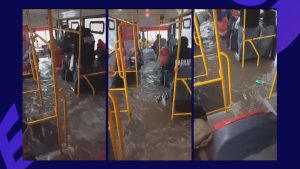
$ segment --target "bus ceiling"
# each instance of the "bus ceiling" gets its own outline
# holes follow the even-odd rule
[[[109,16],[118,20],[122,21],[126,21],[132,23],[132,21],[137,23],[142,27],[146,27],[157,26],[171,22],[179,18],[179,17],[181,13],[181,9],[112,9],[110,10],[109,11]],[[191,15],[191,10],[189,9],[184,9],[183,12],[183,16]],[[162,20],[163,22],[160,21]]]
[[[43,26],[47,26],[47,18],[48,16],[47,9],[29,9],[29,10],[31,17],[32,26],[34,27]],[[52,16],[53,16],[55,20],[60,19],[79,19],[80,15],[80,9],[53,9],[52,12]],[[106,10],[104,9],[82,9],[82,16],[84,17],[101,16],[105,17]],[[26,14],[27,9],[24,9],[23,12],[23,25],[27,25],[28,23],[27,19]],[[56,22],[52,23],[55,24],[55,23]]]

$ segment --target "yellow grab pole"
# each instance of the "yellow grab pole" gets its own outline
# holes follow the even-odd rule
[[[77,96],[80,96],[80,80],[81,74],[80,76],[81,72],[80,74],[81,60],[81,49],[82,45],[81,47],[82,37],[82,11],[80,8],[79,28],[79,36],[78,34],[79,38],[78,37],[79,41],[78,54],[78,59],[77,64],[78,62],[77,69]]]
[[[175,64],[175,68],[174,83],[173,93],[172,104],[172,113],[171,117],[172,121],[174,119],[175,109],[175,102],[177,86],[177,81],[179,62],[178,63],[180,53],[181,45],[181,38],[182,30],[183,10],[181,10],[181,14],[179,20],[179,28],[178,41],[177,52]]]
[[[138,48],[140,51],[141,47],[141,41],[139,40],[140,34],[140,29],[138,24],[136,24],[137,29],[137,33],[138,37],[137,36],[138,42]]]
[[[120,56],[119,54],[118,56],[120,49],[121,51],[120,47],[118,51],[118,46],[119,40],[117,40],[115,44],[115,52],[117,65],[118,75],[121,76],[119,77],[123,79],[124,77],[122,73],[123,73],[123,71],[122,67],[120,67],[119,59],[121,59]]]
[[[29,54],[29,59],[32,72],[33,80],[37,82],[36,74],[34,65],[33,61],[32,52],[32,48],[31,51]]]
[[[213,83],[219,82],[223,80],[222,79],[221,77],[219,78],[217,78],[205,81],[201,82],[198,82],[194,83],[194,87],[198,87]]]
[[[199,25],[198,18],[195,11],[194,12],[194,22],[196,33],[196,37],[194,36],[195,43],[198,45],[200,50],[202,59],[203,61],[205,72],[205,76],[208,76],[208,70],[206,61],[206,57],[204,51],[204,49],[201,37],[200,27]],[[197,40],[198,38],[198,42]]]
[[[277,80],[277,70],[274,75],[274,79],[273,80],[271,89],[269,94],[268,99],[271,99],[274,88],[275,84]]]
[[[259,66],[260,57],[259,53],[256,48],[252,41],[252,40],[247,41],[251,44],[257,56],[257,66]]]
[[[119,109],[117,100],[112,92],[109,92],[109,98],[111,99],[114,109],[115,121],[117,129],[118,139],[119,137],[119,143],[120,145],[122,158],[123,160],[126,159],[125,150],[124,142],[123,137],[123,131],[121,121],[119,115]],[[113,125],[112,116],[112,115],[109,116],[110,120],[109,119],[111,125],[112,123]],[[115,126],[113,126],[109,129],[111,129]]]
[[[53,91],[54,97],[54,110],[57,117],[57,121],[56,119],[57,125],[57,134],[58,144],[60,148],[61,152],[62,150],[60,136],[60,126],[59,122],[60,118],[59,118],[60,116],[58,110],[58,93],[56,68],[56,61],[54,49],[55,47],[54,42],[53,31],[52,26],[53,28],[52,17],[52,13],[51,9],[48,9],[48,24],[50,39],[50,49],[51,53],[52,71],[53,83],[54,93]]]
[[[147,38],[146,42],[147,48],[148,50],[149,43],[148,34],[148,30],[147,32]]]
[[[220,69],[219,70],[220,78],[222,79],[221,83],[222,85],[222,89],[223,97],[224,107],[228,106],[227,105],[226,93],[225,88],[225,84],[223,70],[223,66],[222,61],[220,55],[220,45],[219,40],[218,25],[217,14],[216,9],[213,9],[214,28],[215,32],[216,42],[217,52],[219,65]],[[227,111],[227,108],[224,109]]]
[[[220,56],[224,57],[226,59],[227,65],[227,71],[228,83],[228,87],[229,101],[229,105],[226,107],[231,108],[232,106],[232,95],[231,90],[232,92],[231,88],[232,84],[231,86],[231,64],[229,56],[224,52],[221,51],[220,54]]]
[[[66,147],[68,147],[68,120],[67,105],[67,98],[64,94],[62,90],[58,92],[59,96],[61,96],[63,101],[64,109],[64,119],[65,135]]]
[[[246,9],[242,10],[244,11],[243,18],[244,18],[243,22],[242,33],[242,68],[244,68],[245,56],[245,39],[246,25]]]
[[[159,20],[159,36],[158,43],[159,41],[158,46],[158,54],[157,58],[159,58],[161,54],[161,49],[160,45],[161,41],[160,28],[160,18]]]
[[[113,151],[115,159],[115,160],[119,160],[120,159],[118,151],[117,144],[115,136],[115,127],[112,117],[112,113],[113,113],[110,109],[110,107],[108,107],[108,119],[109,133]]]
[[[33,62],[34,68],[32,71],[33,76],[36,76],[32,78],[34,79],[35,77],[36,79],[38,90],[40,101],[40,102],[43,108],[44,103],[43,102],[42,94],[41,83],[40,79],[39,68],[38,64],[37,57],[35,50],[33,34],[33,31],[31,25],[31,19],[30,15],[29,10],[27,10],[28,24],[28,28],[30,33],[32,46],[31,49],[31,53],[30,55],[29,53],[29,58],[31,57],[33,58]],[[32,56],[30,56],[31,55],[32,53]]]
[[[124,61],[125,57],[124,58],[123,44],[122,46],[123,41],[121,32],[121,28],[123,24],[121,23],[118,27],[119,46],[120,51],[120,55],[121,65],[123,73],[123,79],[125,91],[125,99],[128,112],[128,120],[130,124],[131,120],[131,112],[129,102],[128,90],[127,81],[126,70]]]
[[[132,34],[133,33],[132,37],[133,39],[134,51],[135,67],[136,84],[136,87],[138,87],[138,71],[137,64],[138,66],[137,61],[137,56],[136,41],[136,37],[137,39],[136,32],[136,25],[134,24],[132,24],[132,32],[133,30]],[[134,23],[133,16],[132,17],[132,23]]]

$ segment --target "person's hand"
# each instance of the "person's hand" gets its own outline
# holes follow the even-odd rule
[[[179,68],[178,64],[177,66],[174,67],[174,71],[177,72]]]

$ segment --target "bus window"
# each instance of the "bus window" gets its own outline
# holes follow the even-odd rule
[[[189,29],[191,25],[191,19],[190,18],[186,18],[185,20],[184,18],[183,25],[184,30],[185,29]]]
[[[117,40],[117,35],[116,24],[116,20],[111,18],[109,18],[108,22],[109,20],[109,45],[108,43],[109,47],[109,51],[113,51],[114,50],[114,46]]]
[[[35,28],[33,28],[37,30],[35,32],[40,36],[47,41],[51,40],[50,39],[50,37],[48,29]],[[44,44],[45,45],[47,44],[45,43],[41,40],[37,38],[37,44],[36,42],[37,48],[41,48]],[[56,38],[55,34],[56,36],[54,29],[53,31],[53,35],[55,39]]]
[[[97,49],[97,44],[99,39],[101,39],[105,44],[106,42],[105,25],[105,20],[107,20],[103,17],[104,18],[88,18],[84,19],[84,24],[85,28],[89,28],[95,39],[95,49]]]
[[[89,25],[89,27],[92,33],[103,34],[104,32],[104,22],[102,21],[91,21]]]
[[[188,48],[189,47],[191,47],[192,43],[191,24],[191,15],[189,15],[184,17],[183,18],[183,23],[182,36],[184,36],[188,38],[189,42]],[[176,34],[176,38],[178,38],[179,29],[178,27],[178,23],[176,23],[176,28],[175,32]],[[178,21],[178,20],[179,19],[175,20]]]
[[[183,23],[182,36],[184,36],[188,38],[189,42],[189,47],[193,46],[192,45],[192,36],[191,21],[191,15],[189,15],[184,17],[183,18]]]
[[[74,30],[78,27],[79,23],[79,19],[74,19],[76,20],[69,20],[68,22],[68,26],[70,29],[74,29]]]

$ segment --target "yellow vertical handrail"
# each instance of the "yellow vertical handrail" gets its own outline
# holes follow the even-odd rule
[[[50,40],[50,47],[52,66],[53,87],[54,93],[53,91],[54,99],[54,111],[57,117],[56,121],[57,125],[58,144],[60,148],[60,150],[62,150],[60,136],[60,116],[58,109],[58,86],[57,88],[58,83],[57,82],[56,61],[54,49],[55,49],[53,33],[52,25],[53,27],[52,18],[52,13],[51,9],[48,9],[48,24]]]
[[[190,78],[182,79],[184,78],[178,78],[179,64],[179,58],[181,46],[181,38],[182,32],[183,14],[183,10],[182,8],[178,24],[179,24],[178,43],[176,57],[174,71],[175,71],[174,80],[173,90],[172,105],[171,120],[174,120],[174,117],[177,115],[181,115],[179,116],[186,115],[191,115],[191,112],[176,113],[175,108],[175,102],[177,91],[177,81],[181,81],[184,85],[190,94],[191,94],[191,90],[185,80],[190,80]]]
[[[53,26],[51,9],[48,9],[48,24],[50,40],[50,43],[46,42],[48,41],[42,38],[43,37],[37,36],[35,35],[33,39],[37,37],[41,39],[43,41],[48,43],[45,43],[49,46],[51,55],[52,71],[53,86],[54,90],[53,89],[54,101],[54,106],[53,112],[54,110],[54,115],[53,115],[30,121],[27,121],[28,126],[31,126],[39,124],[43,122],[49,121],[52,120],[56,120],[57,136],[57,141],[61,154],[62,152],[62,147],[63,149],[61,138],[61,131],[60,116],[58,106],[59,99],[58,101],[58,96],[61,96],[63,100],[64,110],[64,120],[65,134],[66,148],[68,145],[68,137],[67,139],[68,131],[68,127],[67,120],[68,122],[67,111],[67,102],[66,97],[63,93],[62,91],[58,91],[57,75],[56,68],[56,59],[54,55],[54,49],[55,47],[53,33]],[[27,10],[27,14],[28,20],[30,20],[30,17],[29,10]],[[33,35],[33,31],[30,28],[31,34],[32,35]],[[31,23],[29,22],[29,27],[31,28]]]
[[[81,50],[82,45],[81,47],[82,37],[82,10],[80,9],[79,27],[79,35],[78,33],[79,39],[78,37],[79,43],[78,51],[77,72],[77,96],[80,96],[80,80],[81,74],[80,76],[81,72],[80,70],[81,66],[81,52],[82,48]]]
[[[205,74],[201,75],[201,74],[197,76],[195,76],[195,78],[204,76],[208,76],[208,70],[207,65],[206,58],[203,45],[201,37],[200,26],[198,20],[198,18],[195,11],[194,12],[194,19],[195,31],[196,29],[194,36],[194,40],[197,46],[199,46],[199,49],[201,54],[199,55],[195,55],[194,58],[195,60],[197,57],[197,56],[201,57],[203,61],[204,66]]]
[[[246,39],[246,22],[247,24],[246,19],[246,9],[243,9],[244,13],[243,18],[244,18],[243,22],[242,33],[242,68],[244,68],[245,56],[245,43],[248,42],[250,43],[257,57],[257,66],[259,66],[260,60],[260,55],[253,42],[253,41],[258,40],[269,38],[275,38],[276,36],[276,34],[269,35],[258,37]]]
[[[225,85],[223,70],[223,66],[220,55],[220,50],[221,46],[220,48],[219,36],[218,29],[219,31],[218,26],[217,13],[215,9],[213,9],[214,28],[216,33],[215,32],[216,41],[217,51],[219,67],[220,67],[220,76],[223,80],[221,81],[223,97],[224,107],[228,106],[227,105],[227,100],[226,96]],[[225,108],[225,111],[227,111],[227,108]]]
[[[41,85],[40,75],[38,61],[37,62],[37,57],[34,44],[34,38],[33,31],[31,25],[31,19],[30,14],[28,9],[26,12],[28,20],[28,27],[30,34],[31,43],[32,43],[31,49],[31,53],[29,53],[29,57],[32,70],[33,79],[36,81],[39,95],[40,102],[43,108],[44,103],[43,100]],[[32,57],[32,61],[31,59]]]
[[[276,72],[275,72],[272,84],[271,89],[269,94],[268,99],[271,99],[273,91],[274,91],[274,87],[277,80],[277,69]]]
[[[118,48],[118,45],[119,41],[117,40],[114,46],[115,46],[115,52],[116,58],[117,68],[117,72],[119,76],[123,79],[124,78],[123,73],[123,68],[122,67],[124,66],[120,66],[119,59],[121,59],[123,58],[120,58],[119,53],[121,51],[118,51],[122,49]]]
[[[242,35],[242,68],[244,68],[244,64],[245,60],[244,62],[245,58],[245,39],[246,25],[246,9],[242,10],[244,11],[243,16],[244,20],[243,20]]]
[[[138,37],[137,36],[138,42],[138,48],[140,51],[141,47],[141,43],[142,41],[141,42],[142,39],[141,37],[141,40],[139,40],[140,34],[140,28],[138,24],[136,24],[137,29],[137,33]]]
[[[108,93],[108,94],[113,106],[114,113],[115,119],[115,123],[113,120],[112,112],[109,107],[109,126],[111,139],[112,145],[116,160],[120,160],[118,159],[125,160],[126,158],[125,149],[123,135],[123,131],[122,124],[120,118],[120,114],[118,101],[114,95],[110,90]],[[115,139],[115,133],[114,129],[116,124],[118,139],[121,151],[121,156],[120,158],[119,153]]]
[[[123,22],[122,21],[118,27],[118,34],[119,40],[117,40],[118,45],[116,44],[115,43],[116,58],[119,55],[119,58],[117,58],[117,66],[118,70],[117,70],[120,77],[121,78],[123,79],[123,83],[124,87],[122,88],[110,88],[109,91],[124,91],[125,95],[126,108],[125,110],[121,110],[121,112],[127,112],[128,116],[128,120],[130,124],[131,120],[131,111],[129,101],[128,88],[127,84],[127,80],[125,64],[124,58],[125,59],[123,48],[123,42],[121,30],[122,26],[126,25],[127,24]],[[120,68],[120,64],[118,61],[118,59],[122,60],[121,61],[121,70]],[[119,46],[119,51],[118,49]]]
[[[217,21],[217,16],[216,9],[213,9],[213,19],[216,42],[217,52],[218,61],[219,67],[219,77],[217,78],[199,82],[194,83],[194,87],[200,87],[202,86],[220,82],[221,83],[222,91],[223,102],[224,104],[222,108],[219,108],[206,113],[208,114],[206,115],[211,115],[215,113],[223,111],[227,112],[232,106],[231,77],[231,64],[229,56],[225,53],[226,52],[221,51],[220,46]],[[225,86],[224,68],[221,58],[224,57],[227,63],[227,70],[228,90],[228,94],[229,98],[228,99],[228,103],[227,100]]]
[[[231,87],[232,89],[231,78],[231,63],[230,58],[227,53],[226,53],[222,51],[220,52],[220,56],[224,57],[226,60],[227,66],[227,70],[228,86],[228,91],[229,99],[229,103],[230,104],[226,105],[227,109],[231,108],[232,106],[232,91]]]
[[[139,84],[138,83],[138,69],[137,56],[136,41],[137,38],[136,33],[136,24],[134,24],[133,15],[132,17],[132,24],[133,22],[132,27],[132,32],[133,30],[132,34],[133,33],[132,35],[134,48],[134,52],[135,66],[135,70],[136,82],[136,86],[137,88]]]

